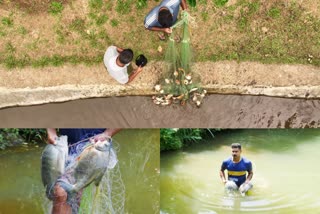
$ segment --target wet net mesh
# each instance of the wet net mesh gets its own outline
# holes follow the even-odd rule
[[[106,162],[109,166],[104,173],[98,186],[96,186],[94,181],[87,187],[77,193],[68,202],[71,206],[73,214],[78,213],[106,213],[110,214],[119,213],[124,213],[125,195],[125,187],[121,176],[120,167],[115,155],[113,157],[107,160]],[[90,149],[93,145],[89,140],[85,140],[69,146],[69,155],[66,164],[65,173],[57,180],[61,179],[73,184],[74,180],[74,168],[77,167],[77,163],[86,149]],[[41,206],[44,213],[51,213],[52,207],[52,201],[46,198],[41,198],[35,202]],[[120,145],[112,138],[112,148],[115,154],[120,151]],[[100,165],[95,164],[94,161],[89,161],[88,167],[99,169]],[[42,190],[34,190],[44,195],[45,195],[43,188]]]
[[[84,190],[80,206],[79,213],[108,213],[106,214],[124,213],[125,195],[125,187],[121,175],[119,164],[116,164],[112,169],[108,169],[102,178],[100,182],[99,186],[94,185],[93,183]],[[117,154],[120,150],[120,147],[118,143],[113,140],[113,148]]]
[[[173,29],[168,41],[167,49],[165,53],[164,68],[164,72],[154,90],[159,94],[157,96],[153,96],[153,102],[158,105],[169,105],[172,103],[179,103],[183,105],[190,99],[195,105],[200,106],[204,97],[207,92],[200,87],[200,77],[193,72],[192,73],[193,53],[191,45],[191,40],[190,29],[196,27],[196,23],[194,18],[190,16],[188,12],[184,11],[182,13],[181,20],[176,23],[172,28]]]

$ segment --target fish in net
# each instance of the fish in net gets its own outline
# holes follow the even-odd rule
[[[119,150],[119,144],[110,138],[104,142],[99,141],[95,143],[90,141],[89,139],[83,140],[68,147],[70,152],[71,151],[66,162],[65,172],[58,178],[57,183],[68,192],[68,197],[67,201],[72,209],[72,213],[124,213],[125,193],[125,188],[122,180],[119,166],[116,154]],[[52,206],[48,199],[41,203],[45,213],[50,213],[51,208]]]
[[[190,27],[196,28],[196,23],[194,18],[190,16],[188,12],[184,11],[183,10],[181,20],[176,23],[172,28],[173,30],[169,38],[167,49],[165,53],[164,67],[164,71],[158,83],[154,88],[158,95],[152,97],[154,104],[165,106],[174,103],[179,103],[183,106],[190,99],[196,106],[200,106],[207,92],[206,90],[201,88],[200,83],[201,81],[199,76],[192,72],[192,66],[193,60],[190,36]],[[177,44],[176,38],[179,38],[179,30],[181,31],[182,37],[181,43]]]

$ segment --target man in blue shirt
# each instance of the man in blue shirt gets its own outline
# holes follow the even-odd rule
[[[68,136],[69,151],[69,155],[72,155],[79,151],[81,151],[85,145],[85,140],[83,144],[79,143],[79,142],[86,139],[91,138],[95,141],[103,141],[113,136],[121,130],[119,129],[102,129],[59,129],[59,135],[64,135]],[[61,214],[59,213],[67,214],[72,213],[72,208],[67,202],[68,194],[58,183],[52,188],[54,189],[53,194],[53,201],[52,214]],[[55,141],[58,135],[57,130],[52,128],[47,128],[48,142],[50,144],[55,144]],[[77,195],[78,206],[80,204],[82,194],[81,190]]]
[[[250,182],[253,176],[252,165],[251,161],[243,157],[241,157],[241,144],[237,143],[233,143],[231,146],[232,152],[232,157],[228,158],[229,159],[224,160],[221,166],[220,175],[221,178],[223,183],[225,184],[233,182],[238,187],[240,192],[243,194],[253,187],[251,182]],[[224,172],[224,171],[227,170],[228,172],[228,183]]]
[[[163,40],[165,39],[165,34],[171,34],[173,29],[169,28],[174,25],[177,20],[178,15],[180,6],[181,4],[182,9],[186,11],[187,7],[186,0],[163,0],[160,4],[151,10],[146,17],[144,21],[145,28],[149,30],[156,31],[160,31],[159,35],[158,33],[160,39]]]

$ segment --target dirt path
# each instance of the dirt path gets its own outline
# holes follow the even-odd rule
[[[153,87],[157,82],[160,76],[162,71],[160,62],[150,62],[145,68],[143,72],[129,85],[120,85],[109,76],[103,65],[88,67],[81,65],[68,65],[60,67],[48,67],[41,69],[25,68],[20,70],[16,69],[9,71],[0,67],[0,102],[0,108],[13,106],[39,104],[72,100],[83,98],[134,95],[149,95],[154,94]],[[262,95],[284,97],[309,98],[320,98],[320,67],[301,65],[290,65],[264,64],[253,62],[245,62],[239,63],[231,61],[222,61],[220,62],[212,62],[196,63],[194,66],[194,71],[201,76],[203,87],[208,89],[209,93],[228,94],[237,94]]]

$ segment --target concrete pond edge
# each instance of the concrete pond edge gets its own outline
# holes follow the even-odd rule
[[[64,85],[48,87],[26,88],[16,89],[0,87],[0,108],[23,106],[38,105],[42,104],[63,102],[81,99],[96,98],[119,96],[147,96],[156,95],[150,84],[141,84],[138,86],[108,85],[104,84],[98,85]],[[225,85],[212,84],[203,86],[207,90],[209,94],[222,94],[245,95],[259,95],[276,97],[289,98],[320,99],[320,86],[284,86],[280,87],[270,86],[247,86]]]

